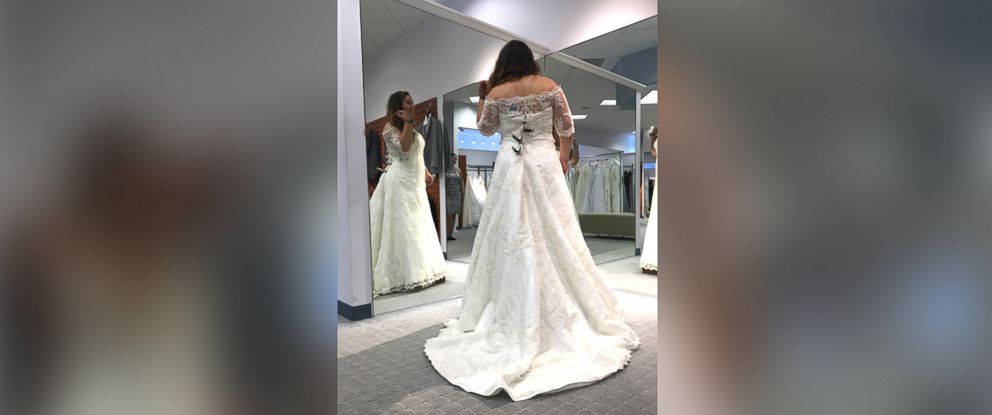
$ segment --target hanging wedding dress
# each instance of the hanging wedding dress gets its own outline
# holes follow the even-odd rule
[[[465,193],[463,199],[461,212],[462,218],[462,226],[466,228],[475,227],[478,222],[474,220],[475,214],[475,208],[474,210],[475,201],[474,184],[475,176],[470,174],[466,179]]]
[[[370,198],[371,248],[374,296],[428,286],[438,282],[447,275],[445,262],[433,221],[426,191],[424,157],[423,159],[424,138],[414,131],[414,140],[408,151],[404,152],[401,147],[399,131],[388,123],[383,132],[390,164]]]
[[[503,137],[473,249],[459,318],[447,321],[438,337],[427,340],[424,351],[436,370],[450,382],[470,392],[490,396],[504,389],[515,402],[535,395],[588,384],[623,369],[640,343],[637,335],[624,321],[623,312],[612,292],[606,287],[581,234],[552,135],[553,127],[564,137],[575,133],[565,96],[560,87],[544,93],[485,101],[479,129],[488,136],[499,130]]]
[[[640,262],[640,268],[649,270],[657,271],[658,255],[658,207],[657,200],[659,187],[658,186],[657,172],[660,171],[656,163],[656,178],[654,182],[654,190],[652,194],[649,214],[649,218],[645,234]],[[657,139],[654,143],[654,148],[657,155]]]

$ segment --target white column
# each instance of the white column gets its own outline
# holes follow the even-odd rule
[[[337,246],[339,250],[338,277],[339,301],[354,307],[365,306],[372,303],[371,257],[370,245],[369,210],[366,171],[365,143],[363,133],[365,121],[359,0],[338,0],[337,72],[337,85],[338,180],[337,184],[338,224]]]

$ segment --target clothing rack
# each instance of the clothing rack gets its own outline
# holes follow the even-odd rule
[[[620,202],[620,212],[624,212],[624,204],[625,196],[623,193],[624,186],[623,179],[623,173],[624,169],[623,162],[623,151],[617,151],[615,152],[597,155],[592,155],[579,157],[578,165],[596,163],[602,161],[616,161],[620,166],[620,174],[617,180],[619,185],[618,189],[621,189]],[[600,167],[596,166],[594,167],[598,169]],[[580,203],[577,200],[576,203]]]
[[[466,166],[466,172],[476,172],[481,174],[487,189],[489,186],[489,182],[491,178],[494,166],[486,165],[470,165]]]
[[[578,161],[589,161],[608,160],[613,158],[617,158],[622,157],[623,152],[612,153],[599,155],[585,156],[581,156]]]

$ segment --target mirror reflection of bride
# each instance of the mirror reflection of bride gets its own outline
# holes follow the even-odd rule
[[[444,281],[447,273],[444,257],[436,233],[426,190],[426,185],[435,179],[426,168],[424,160],[424,137],[414,129],[414,104],[411,95],[405,91],[399,91],[392,94],[387,101],[386,123],[382,135],[386,145],[388,165],[370,199],[371,254],[372,258],[373,292],[375,296],[425,287]]]

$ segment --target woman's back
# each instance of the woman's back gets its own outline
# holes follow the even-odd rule
[[[521,129],[531,133],[525,140],[536,138],[550,138],[553,130],[561,137],[570,137],[575,133],[569,108],[563,91],[552,79],[538,75],[534,75],[498,85],[490,91],[482,106],[482,111],[478,124],[479,131],[486,136],[492,135],[498,130],[509,136],[518,135]]]
[[[506,98],[518,96],[524,96],[538,94],[550,91],[557,87],[557,83],[550,78],[539,75],[533,75],[524,77],[520,79],[501,84],[492,89],[487,96],[487,98],[494,99]]]

